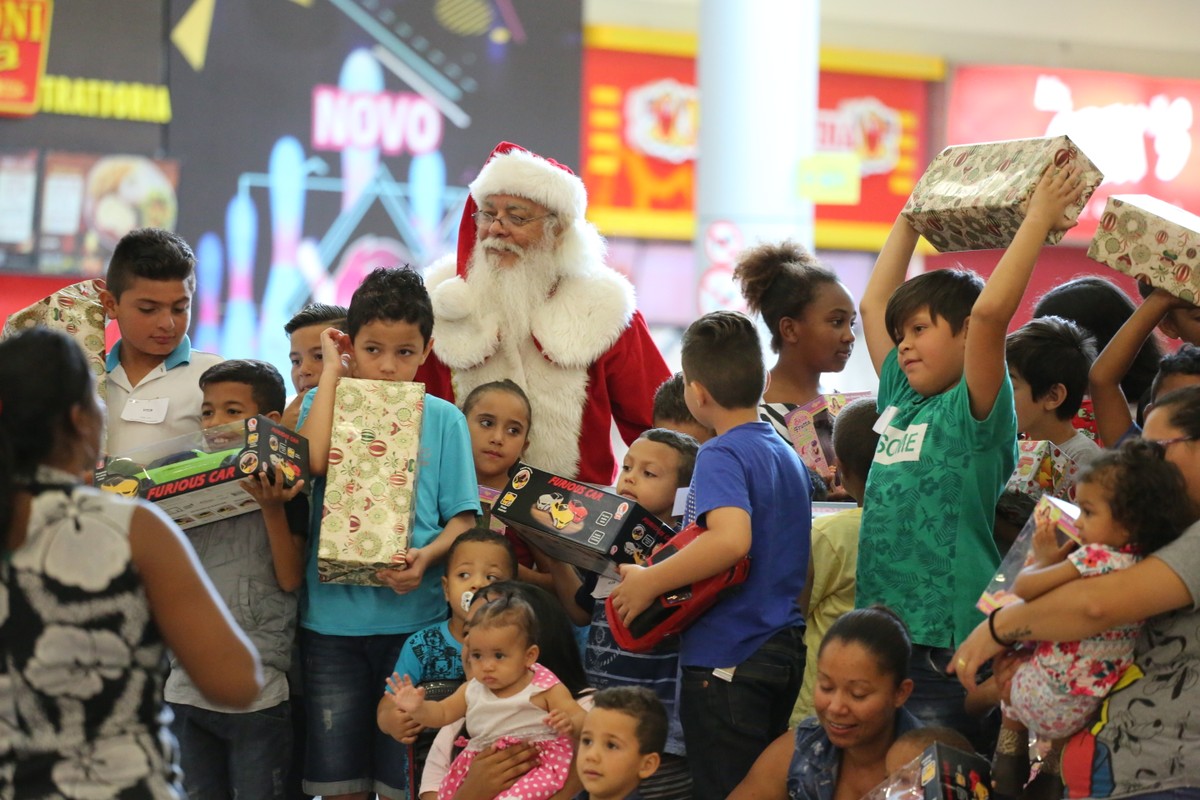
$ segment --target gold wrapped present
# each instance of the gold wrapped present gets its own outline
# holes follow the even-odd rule
[[[1104,176],[1067,135],[955,146],[949,147],[936,156],[914,189],[902,212],[916,230],[941,252],[1007,248],[1024,218],[1028,202],[1045,168],[1051,164],[1061,168],[1073,163],[1081,168],[1085,189],[1082,196],[1066,213],[1075,220]],[[1050,231],[1045,244],[1057,244],[1065,231]]]
[[[321,581],[356,585],[383,586],[374,573],[383,568],[402,568],[402,558],[409,545],[414,518],[425,388],[423,384],[342,378],[337,387],[331,435],[323,513],[318,545],[318,573]]]
[[[105,338],[105,314],[100,298],[103,281],[87,280],[63,288],[8,317],[0,338],[7,338],[22,330],[37,326],[44,326],[64,331],[81,346],[96,377],[98,393],[104,398],[105,360],[106,355]]]
[[[1087,254],[1092,259],[1160,288],[1185,301],[1195,304],[1200,296],[1200,217],[1148,195],[1116,195],[1109,198]]]

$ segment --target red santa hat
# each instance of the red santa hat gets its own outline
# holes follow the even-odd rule
[[[555,214],[567,230],[584,217],[587,203],[586,190],[582,182],[567,166],[552,159],[541,157],[518,145],[508,142],[500,142],[494,149],[475,180],[469,186],[470,194],[465,203],[459,230],[457,253],[457,274],[465,279],[469,261],[476,241],[477,229],[473,216],[478,209],[479,202],[494,194],[509,194],[537,202]]]

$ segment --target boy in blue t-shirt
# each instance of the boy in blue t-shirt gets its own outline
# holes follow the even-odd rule
[[[801,682],[804,661],[803,616],[795,601],[804,586],[811,528],[810,481],[796,453],[757,415],[766,377],[757,330],[748,316],[721,310],[697,319],[684,334],[682,352],[686,402],[696,420],[718,434],[699,449],[683,522],[701,524],[707,531],[674,556],[650,567],[622,566],[622,582],[611,592],[615,608],[627,624],[660,595],[724,572],[748,554],[752,563],[746,582],[711,608],[681,635],[680,715],[696,799],[724,798],[740,783],[764,748],[784,731]]]
[[[1083,183],[1074,166],[1047,169],[1038,182],[1021,226],[985,285],[976,274],[960,270],[935,270],[903,282],[919,236],[903,216],[898,217],[863,294],[860,311],[865,338],[880,381],[876,430],[880,435],[865,491],[856,580],[856,608],[882,604],[894,610],[909,627],[914,645],[911,676],[916,685],[906,707],[926,724],[949,726],[967,735],[981,752],[990,752],[990,730],[965,712],[965,689],[945,671],[957,643],[961,643],[981,619],[975,603],[1000,562],[992,536],[996,502],[1016,462],[1016,423],[1012,388],[1005,362],[1006,330],[1022,299],[1039,252],[1050,231],[1070,228],[1064,211],[1082,195]]]
[[[440,585],[444,557],[452,541],[473,527],[480,505],[466,418],[451,404],[426,394],[421,433],[421,462],[415,492],[415,519],[403,569],[380,570],[377,575],[386,587],[353,586],[318,582],[316,562],[324,488],[324,478],[314,480],[313,517],[301,610],[306,707],[309,724],[304,790],[328,798],[361,798],[372,791],[389,800],[400,800],[407,795],[405,747],[377,727],[375,710],[407,636],[446,617],[446,607]],[[322,333],[323,367],[316,391],[309,394],[300,412],[301,433],[309,439],[311,471],[314,476],[326,475],[337,384],[341,377],[410,382],[430,352],[433,317],[429,296],[419,275],[408,269],[376,269],[356,289],[349,306],[345,333],[330,328]]]

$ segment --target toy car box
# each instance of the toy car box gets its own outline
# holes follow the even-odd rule
[[[617,567],[625,563],[644,564],[654,548],[668,540],[673,534],[669,527],[636,503],[613,493],[519,463],[493,509],[493,515],[512,528],[528,542],[555,558],[593,572],[615,578],[619,575]]]
[[[863,800],[990,800],[990,765],[986,760],[974,754],[965,752],[936,741],[909,763],[895,770],[888,778],[865,795]]]
[[[261,470],[264,464],[272,467],[274,476],[290,486],[301,480],[309,481],[307,440],[265,416],[256,416],[247,419],[165,440],[108,458],[95,472],[95,484],[102,489],[154,502],[182,528],[186,529],[259,509],[258,502],[239,485],[240,480]]]
[[[939,742],[929,746],[921,755],[919,780],[923,793],[924,800],[989,800],[991,783],[989,762],[974,753],[968,753]]]

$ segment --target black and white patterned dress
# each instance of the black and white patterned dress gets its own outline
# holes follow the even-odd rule
[[[129,527],[136,502],[72,483],[70,475],[42,468],[37,477],[40,487],[34,499],[25,542],[0,563],[0,800],[29,797],[86,800],[183,797],[174,744],[163,717],[164,645],[151,615],[140,577],[131,562]]]

